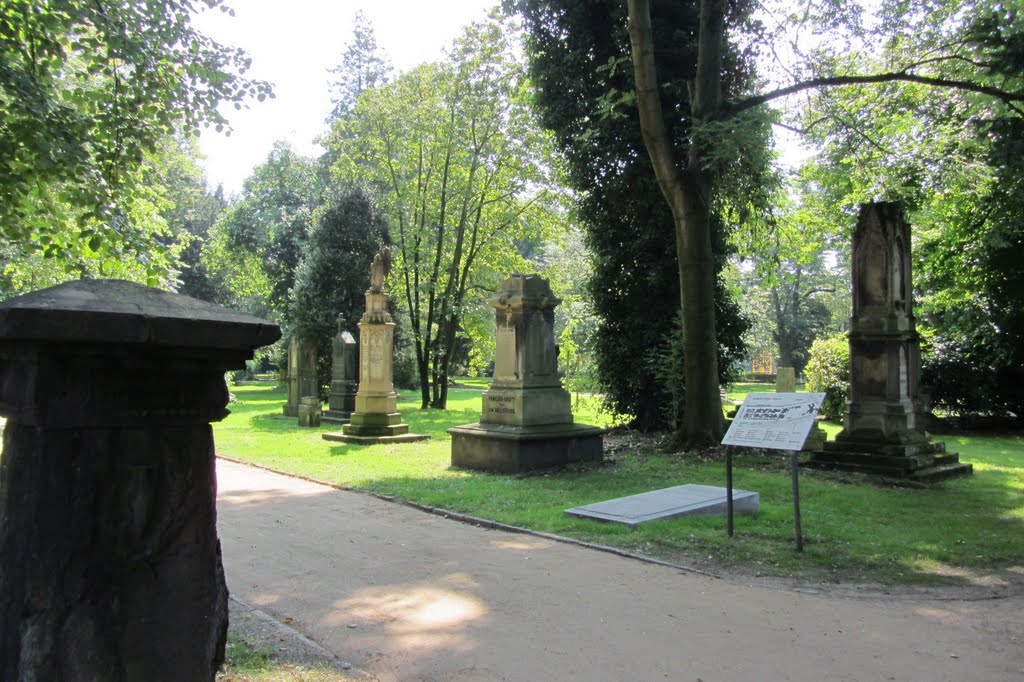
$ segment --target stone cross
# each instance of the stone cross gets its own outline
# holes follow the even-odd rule
[[[204,302],[123,281],[84,280],[58,286],[0,302],[0,413],[7,417],[0,471],[0,680],[212,681],[224,656],[228,598],[216,532],[214,450],[211,423],[228,415],[224,372],[242,368],[255,349],[280,338],[277,325]]]

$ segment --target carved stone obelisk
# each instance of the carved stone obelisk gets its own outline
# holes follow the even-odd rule
[[[570,395],[562,386],[557,367],[557,347],[554,340],[554,310],[561,301],[552,293],[547,280],[535,275],[514,274],[503,282],[498,295],[489,302],[496,310],[496,354],[493,381],[483,395],[481,422],[452,428],[452,466],[513,473],[583,461],[600,461],[603,456],[602,428],[573,423]]]
[[[409,426],[401,421],[401,416],[397,409],[397,397],[393,384],[393,343],[395,323],[388,311],[388,298],[383,286],[390,267],[390,252],[385,247],[374,258],[371,268],[370,288],[365,292],[366,310],[359,323],[360,336],[359,347],[359,382],[355,400],[355,410],[351,415],[349,423],[344,425],[341,433],[325,433],[322,437],[327,440],[355,443],[398,442],[422,440],[430,436],[409,433]]]
[[[918,396],[918,384],[920,368],[919,343],[913,312],[911,270],[910,229],[899,203],[873,203],[862,205],[853,239],[852,258],[852,313],[849,336],[850,354],[850,383],[843,430],[813,458],[811,464],[903,478],[928,479],[971,473],[972,465],[959,462],[957,454],[945,452],[944,443],[932,442],[924,429]]]

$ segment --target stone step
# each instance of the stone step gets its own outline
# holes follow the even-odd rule
[[[973,468],[970,464],[960,463],[958,453],[945,452],[943,447],[942,451],[935,454],[906,457],[899,457],[860,452],[842,451],[833,449],[822,452],[815,452],[811,461],[805,465],[811,468],[830,469],[859,472],[872,475],[896,478],[906,478],[922,481],[929,481],[972,473]]]
[[[971,475],[973,472],[973,465],[969,463],[962,463],[957,461],[917,470],[911,473],[909,477],[914,480],[931,482],[960,476]]]

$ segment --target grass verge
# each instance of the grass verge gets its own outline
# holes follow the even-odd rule
[[[351,678],[326,667],[306,666],[279,661],[273,649],[256,646],[229,632],[224,668],[215,678],[220,682],[342,682]]]
[[[214,429],[219,454],[323,480],[524,527],[634,551],[696,567],[725,572],[826,581],[925,584],[965,584],[1020,580],[1024,555],[1024,439],[1021,435],[945,437],[946,445],[975,466],[975,475],[922,489],[885,486],[856,475],[801,471],[801,507],[806,551],[797,554],[793,541],[791,484],[785,455],[748,452],[736,457],[736,487],[761,493],[761,511],[757,515],[737,517],[735,537],[726,538],[723,518],[691,518],[648,523],[635,529],[564,517],[565,508],[685,483],[724,485],[724,464],[720,450],[698,455],[664,452],[656,439],[629,433],[607,436],[605,463],[527,476],[497,475],[451,468],[449,427],[479,420],[480,391],[451,389],[448,410],[419,410],[415,394],[398,404],[413,433],[430,433],[432,440],[411,444],[361,446],[324,441],[320,434],[335,427],[300,429],[294,421],[280,416],[285,394],[267,385],[235,387],[231,415]],[[606,424],[610,418],[596,413],[597,399],[574,406],[578,422]],[[833,436],[838,426],[825,426]]]

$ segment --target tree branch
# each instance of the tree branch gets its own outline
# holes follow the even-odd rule
[[[872,84],[894,82],[909,82],[944,88],[960,90],[982,94],[998,99],[1010,105],[1024,101],[1024,93],[1012,92],[967,81],[925,76],[900,71],[880,74],[836,76],[810,79],[736,102],[723,108],[724,115],[729,116],[783,97],[810,89],[866,84]]]

